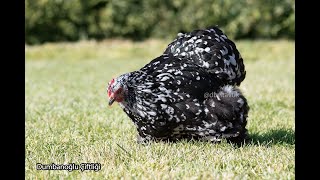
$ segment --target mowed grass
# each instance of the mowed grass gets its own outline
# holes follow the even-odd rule
[[[295,179],[295,138],[294,111],[295,107],[294,84],[295,77],[294,52],[294,42],[285,40],[269,41],[235,41],[243,57],[247,72],[247,76],[240,88],[247,98],[250,106],[250,111],[247,125],[252,141],[240,148],[224,142],[217,144],[212,144],[205,142],[152,143],[146,146],[136,143],[136,130],[132,122],[117,105],[108,108],[106,88],[109,80],[123,73],[138,69],[162,53],[169,40],[150,40],[143,42],[133,42],[122,40],[108,40],[101,42],[89,41],[85,42],[48,44],[37,46],[26,46],[26,77],[25,81],[26,91],[26,119],[25,123],[26,141],[26,179],[121,179],[196,179]],[[36,163],[51,164],[85,163],[94,162],[101,163],[102,168],[99,172],[89,171],[42,171],[36,170]]]

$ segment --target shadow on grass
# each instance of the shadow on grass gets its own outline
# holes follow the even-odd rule
[[[287,129],[278,129],[274,130],[270,130],[269,132],[263,133],[249,133],[249,137],[248,144],[259,145],[273,145],[277,144],[284,145],[294,145],[295,143],[295,133],[293,130]]]
[[[289,129],[274,129],[264,133],[250,132],[249,131],[249,135],[247,139],[243,141],[244,140],[238,141],[232,141],[234,142],[227,141],[225,142],[229,142],[235,147],[239,147],[256,145],[261,146],[283,145],[294,145],[295,143],[295,133],[293,130]],[[174,144],[179,142],[182,143],[194,143],[196,144],[200,142],[205,142],[207,141],[202,141],[198,139],[181,139],[177,140],[163,140],[155,141],[141,142],[137,142],[138,144],[145,145],[149,145],[154,143],[155,142],[160,143],[158,142],[162,142],[170,144]],[[131,154],[118,144],[117,145],[117,146],[130,156],[131,156]]]

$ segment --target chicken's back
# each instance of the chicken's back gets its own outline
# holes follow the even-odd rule
[[[234,42],[229,39],[219,28],[215,27],[211,27],[206,29],[200,30],[195,30],[189,33],[184,33],[186,34],[179,33],[177,38],[173,42],[169,44],[167,48],[164,52],[164,54],[171,54],[183,60],[190,61],[198,66],[207,70],[207,72],[212,74],[212,76],[218,77],[225,84],[236,85],[240,85],[244,79],[246,74],[245,67],[243,63],[243,60]]]

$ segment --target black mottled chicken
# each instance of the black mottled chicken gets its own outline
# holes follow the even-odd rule
[[[171,43],[168,46],[164,53],[150,62],[139,70],[123,74],[120,76],[111,80],[108,86],[109,105],[111,105],[116,101],[133,122],[136,126],[138,133],[138,142],[147,142],[153,140],[166,140],[173,141],[184,139],[207,140],[213,142],[218,142],[224,139],[234,142],[241,142],[247,138],[247,131],[246,127],[249,108],[246,99],[240,91],[238,87],[245,78],[246,73],[242,58],[234,43],[217,27],[212,27],[202,30],[196,30],[186,34],[179,33],[177,38]]]

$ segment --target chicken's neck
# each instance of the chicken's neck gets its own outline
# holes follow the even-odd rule
[[[120,101],[119,103],[122,108],[132,109],[135,102],[135,94],[132,82],[131,79],[132,81],[132,75],[133,75],[132,73],[128,73],[128,77],[127,82],[126,81],[124,88],[125,86],[124,91],[124,99],[121,103]]]

